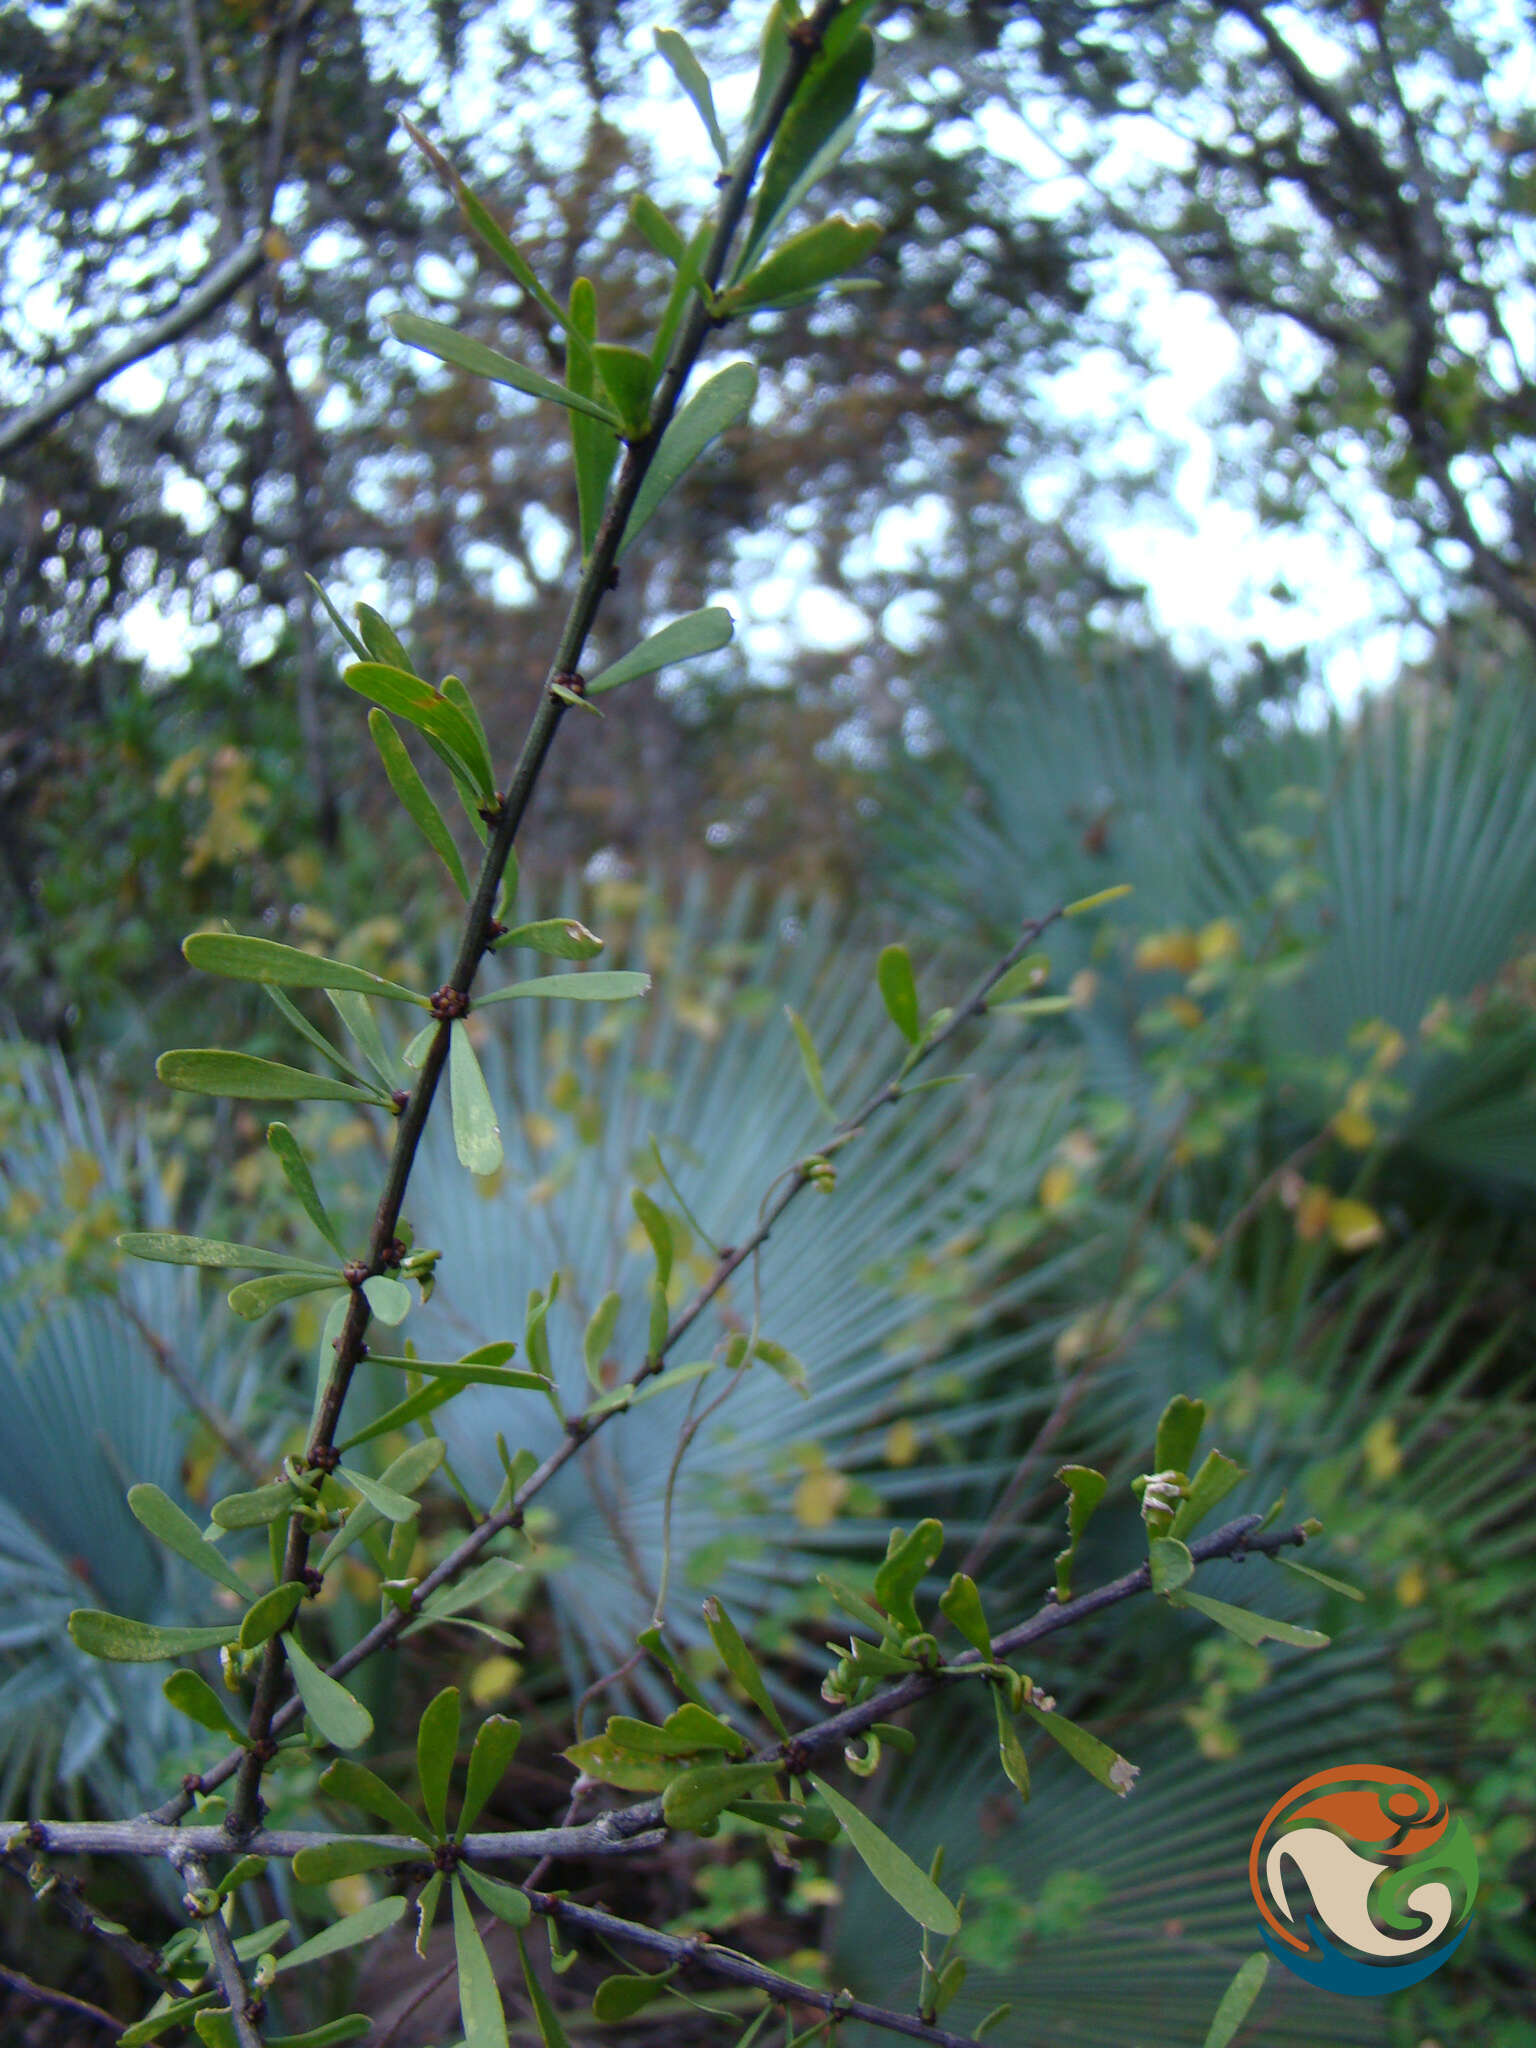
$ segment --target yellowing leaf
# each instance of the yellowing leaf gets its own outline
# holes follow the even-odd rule
[[[1201,966],[1239,958],[1242,950],[1241,934],[1235,922],[1227,918],[1220,918],[1204,926],[1196,938],[1196,948]]]
[[[1384,1225],[1378,1214],[1368,1205],[1352,1198],[1337,1198],[1332,1202],[1328,1219],[1328,1228],[1334,1244],[1342,1251],[1357,1254],[1380,1242],[1385,1233]]]
[[[1402,1468],[1403,1456],[1394,1420],[1384,1416],[1369,1427],[1362,1442],[1362,1452],[1370,1480],[1381,1485],[1397,1477]]]
[[[831,1469],[820,1469],[806,1474],[799,1483],[793,1497],[792,1510],[801,1527],[814,1529],[825,1528],[833,1522],[850,1489],[850,1483],[845,1475]]]
[[[905,1467],[914,1463],[920,1448],[920,1440],[917,1430],[910,1420],[903,1418],[892,1425],[886,1433],[883,1446],[885,1462],[892,1467]]]
[[[1395,1586],[1395,1593],[1399,1604],[1409,1607],[1421,1605],[1427,1595],[1427,1583],[1423,1572],[1416,1566],[1409,1566],[1398,1576]]]
[[[1170,971],[1186,975],[1194,972],[1201,963],[1199,945],[1194,935],[1187,930],[1177,929],[1166,932],[1146,935],[1138,944],[1133,955],[1133,966],[1140,972]]]
[[[1071,1166],[1063,1162],[1056,1162],[1046,1169],[1039,1184],[1039,1202],[1047,1212],[1052,1212],[1064,1206],[1076,1191],[1078,1178]]]

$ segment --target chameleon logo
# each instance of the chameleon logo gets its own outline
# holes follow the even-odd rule
[[[1405,1770],[1371,1764],[1334,1767],[1291,1785],[1265,1817],[1253,1838],[1248,1871],[1265,1944],[1276,1958],[1309,1983],[1335,1993],[1373,1997],[1406,1988],[1438,1970],[1458,1948],[1466,1932],[1477,1893],[1477,1861],[1467,1826],[1425,1780]]]

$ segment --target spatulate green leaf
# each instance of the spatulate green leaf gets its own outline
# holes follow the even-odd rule
[[[391,787],[400,803],[449,874],[466,901],[470,894],[470,885],[459,850],[444,819],[386,711],[375,705],[368,714],[368,724]]]
[[[534,397],[588,414],[618,432],[623,424],[614,411],[520,365],[513,360],[444,324],[407,313],[392,316],[390,324],[398,339],[455,367]]]
[[[328,1076],[315,1074],[239,1052],[216,1049],[179,1049],[161,1054],[156,1063],[156,1075],[167,1086],[181,1091],[246,1100],[343,1100],[389,1106],[383,1093]]]
[[[732,615],[724,607],[712,606],[691,612],[655,632],[587,683],[588,696],[601,694],[671,665],[719,650],[729,643],[735,630]]]
[[[144,1482],[128,1489],[127,1502],[136,1519],[162,1543],[204,1575],[239,1595],[242,1602],[249,1597],[249,1589],[228,1559],[213,1544],[205,1539],[192,1519],[158,1487]]]
[[[193,934],[183,941],[182,952],[192,966],[227,978],[288,987],[342,989],[409,1002],[426,1009],[427,997],[368,971],[260,937],[205,932]]]
[[[755,366],[747,361],[729,364],[700,385],[673,417],[655,451],[625,527],[620,559],[669,493],[706,450],[723,433],[750,409],[757,389],[758,374]]]
[[[291,1632],[284,1639],[284,1652],[305,1712],[322,1738],[336,1748],[353,1749],[368,1741],[373,1733],[373,1719],[364,1706],[347,1689],[317,1666]]]
[[[493,1971],[463,1888],[456,1881],[453,1885],[453,1926],[457,1968],[458,1994],[466,2048],[507,2048],[508,2038],[504,2012]]]
[[[98,1610],[73,1610],[68,1619],[68,1631],[77,1648],[106,1661],[135,1662],[164,1661],[235,1642],[239,1627],[232,1625],[205,1627],[159,1627]]]
[[[460,1722],[460,1697],[457,1687],[449,1686],[437,1694],[423,1711],[418,1725],[417,1748],[418,1776],[427,1817],[439,1835],[447,1834],[446,1804],[448,1789],[458,1745]]]
[[[722,169],[729,168],[729,151],[716,113],[711,85],[698,59],[685,37],[672,29],[658,28],[653,31],[656,47],[698,112]]]
[[[810,1780],[842,1825],[848,1840],[877,1883],[921,1926],[947,1937],[960,1931],[960,1918],[955,1906],[907,1854],[878,1828],[860,1809],[813,1773]]]
[[[456,1151],[461,1164],[471,1172],[481,1176],[496,1172],[504,1158],[499,1124],[484,1077],[463,1019],[455,1019],[451,1029],[449,1059],[452,1125]]]

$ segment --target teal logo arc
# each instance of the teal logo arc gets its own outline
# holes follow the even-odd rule
[[[1432,1785],[1414,1773],[1389,1765],[1338,1766],[1301,1779],[1277,1800],[1253,1837],[1248,1872],[1265,1945],[1279,1962],[1317,1988],[1348,1995],[1379,1996],[1410,1987],[1445,1965],[1468,1931],[1478,1886],[1477,1860],[1469,1829]]]

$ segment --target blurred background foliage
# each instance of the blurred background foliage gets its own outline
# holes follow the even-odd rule
[[[1532,396],[1517,299],[1536,133],[1507,88],[1518,33],[1472,7],[978,5],[886,9],[879,107],[848,176],[891,225],[872,294],[766,323],[762,413],[671,500],[614,598],[614,642],[718,591],[740,593],[750,628],[701,681],[642,693],[563,744],[528,831],[523,900],[580,915],[657,983],[652,1003],[578,1031],[502,1010],[481,1049],[511,1142],[502,1175],[472,1184],[429,1142],[410,1210],[453,1254],[412,1330],[423,1352],[520,1332],[528,1290],[563,1277],[551,1334],[565,1368],[593,1299],[645,1269],[626,1196],[639,1181],[678,1218],[683,1290],[818,1130],[782,1007],[806,1014],[845,1104],[895,1063],[871,963],[899,935],[934,1006],[1053,904],[1128,879],[1137,893],[1043,945],[1059,1017],[995,1018],[960,1049],[969,1085],[909,1104],[796,1209],[761,1266],[763,1326],[805,1363],[809,1398],[764,1374],[708,1419],[679,1468],[669,1607],[685,1640],[706,1589],[752,1620],[797,1711],[814,1710],[823,1565],[857,1578],[893,1521],[938,1511],[999,1615],[1036,1606],[1064,1531],[1057,1463],[1137,1473],[1171,1392],[1207,1398],[1215,1439],[1255,1471],[1237,1505],[1316,1511],[1364,1607],[1267,1574],[1261,1606],[1336,1633],[1322,1657],[1249,1650],[1158,1612],[1076,1636],[1035,1675],[1144,1767],[1124,1807],[1046,1755],[1028,1808],[1000,1789],[988,1735],[957,1713],[950,1741],[880,1779],[884,1821],[919,1854],[942,1837],[973,1901],[962,2019],[1010,1996],[1021,2044],[1195,2042],[1253,1933],[1243,1863],[1257,1818],[1304,1771],[1361,1754],[1428,1770],[1474,1820],[1485,1894],[1456,1964],[1384,2009],[1272,1982],[1245,2039],[1527,2048],[1536,1732],[1528,1683],[1536,1432],[1532,1397],[1536,831],[1528,522]],[[698,194],[650,95],[645,8],[433,6],[390,33],[376,8],[155,4],[1,10],[0,181],[7,221],[0,387],[20,408],[169,306],[206,264],[265,228],[266,267],[177,345],[0,459],[0,964],[11,1027],[0,1078],[0,1810],[135,1809],[198,1761],[153,1681],[101,1683],[59,1628],[81,1592],[154,1620],[186,1597],[121,1501],[136,1478],[195,1503],[299,1441],[319,1327],[304,1306],[252,1333],[190,1272],[118,1262],[116,1230],[169,1224],[280,1244],[292,1221],[258,1115],[156,1091],[152,1055],[178,1039],[296,1050],[252,992],[191,977],[174,942],[219,917],[415,980],[437,978],[452,900],[403,833],[300,572],[383,606],[429,667],[472,677],[504,757],[537,690],[570,559],[564,430],[379,343],[389,311],[445,312],[531,356],[551,346],[401,152],[393,111],[408,101],[501,204],[555,289],[600,268],[617,339],[656,284],[623,215],[631,191]],[[1135,318],[1136,261],[1156,259],[1240,351],[1216,420],[1224,486],[1270,527],[1365,533],[1383,614],[1418,621],[1417,656],[1379,697],[1338,713],[1283,643],[1180,659],[1105,535],[1171,499],[1180,455],[1141,398],[1156,352]],[[655,1593],[682,1394],[628,1416],[545,1497],[538,1564],[494,1617],[517,1647],[446,1628],[415,1639],[375,1684],[423,1701],[450,1677],[539,1730],[503,1799],[507,1819],[563,1810],[569,1696],[620,1662]],[[886,1909],[851,1870],[758,1873],[724,1836],[694,1870],[639,1873],[637,1905],[797,1955],[795,1965],[888,1996]],[[363,1120],[315,1109],[297,1119],[336,1212],[359,1224],[377,1193],[378,1137]],[[487,1400],[446,1412],[454,1472],[476,1500],[496,1490],[493,1432],[538,1449],[542,1423]],[[757,24],[708,3],[684,11],[713,68],[739,67]],[[1105,1577],[1132,1561],[1140,1525],[1105,1510],[1081,1569]],[[745,1283],[699,1334],[700,1356],[753,1307]],[[328,1598],[341,1632],[368,1614],[345,1579]],[[280,1778],[279,1816],[314,1812],[313,1787]],[[31,1907],[6,1893],[7,1940],[32,1942]]]

